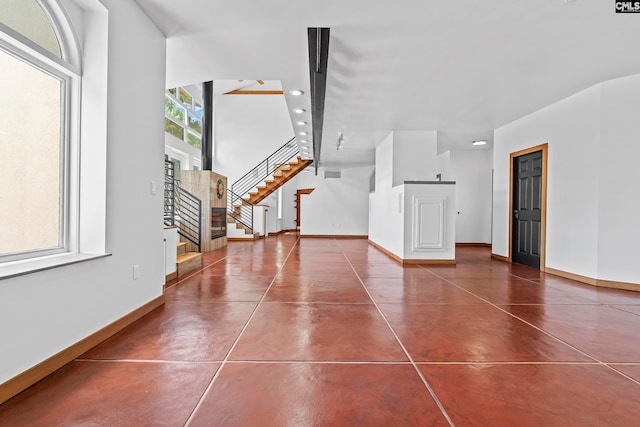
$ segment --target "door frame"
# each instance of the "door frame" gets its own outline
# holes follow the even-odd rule
[[[546,222],[547,200],[547,183],[548,149],[548,142],[540,145],[532,147],[515,152],[510,153],[509,166],[510,170],[509,177],[509,235],[508,239],[509,247],[509,254],[508,261],[512,263],[513,233],[513,197],[514,159],[517,157],[539,151],[542,151],[542,171],[541,194],[541,225],[540,248],[540,271],[545,271],[546,267]]]

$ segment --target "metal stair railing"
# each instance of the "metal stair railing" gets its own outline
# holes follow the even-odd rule
[[[175,198],[174,165],[171,161],[165,160],[164,189],[164,226],[175,226]]]
[[[202,205],[201,200],[178,185],[175,185],[175,222],[178,227],[179,234],[198,247],[198,252],[201,252],[201,217]]]
[[[299,152],[295,137],[293,137],[277,150],[261,162],[242,177],[232,184],[231,188],[234,193],[243,197],[265,180],[276,172],[278,168],[282,166],[297,156]]]
[[[253,232],[253,204],[244,198],[249,192],[276,172],[278,168],[284,165],[297,156],[299,152],[295,137],[293,137],[277,150],[261,162],[242,177],[232,184],[230,189],[228,189],[228,215],[241,224]],[[235,212],[237,208],[239,212]]]
[[[164,226],[177,226],[179,234],[187,240],[197,246],[199,252],[201,252],[201,234],[202,204],[200,199],[179,186],[179,181],[175,179],[174,170],[174,166],[171,161],[165,160],[164,201]]]
[[[227,189],[227,215],[235,221],[241,224],[252,232],[253,232],[253,205],[248,201],[244,199],[230,189]]]

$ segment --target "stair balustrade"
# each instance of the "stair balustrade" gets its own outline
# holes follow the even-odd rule
[[[266,158],[242,177],[232,184],[229,192],[228,215],[252,231],[253,231],[253,204],[245,199],[249,192],[275,173],[281,166],[285,165],[299,154],[299,150],[294,136],[272,154]],[[233,215],[233,213],[237,205],[242,213]],[[239,221],[237,217],[242,218]]]
[[[201,252],[201,236],[202,204],[201,200],[186,190],[180,187],[179,182],[175,179],[174,172],[173,163],[165,159],[165,185],[164,198],[165,202],[164,215],[164,224],[167,226],[177,226],[179,234],[187,240],[197,246],[199,252]]]
[[[253,232],[253,205],[248,201],[244,199],[230,189],[228,189],[227,194],[228,198],[227,205],[227,215],[235,221],[243,226]]]

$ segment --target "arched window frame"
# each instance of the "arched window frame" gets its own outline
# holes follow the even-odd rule
[[[78,251],[79,199],[79,171],[81,71],[81,52],[77,37],[68,16],[57,0],[35,0],[45,12],[58,40],[61,56],[59,57],[18,32],[0,22],[0,49],[61,80],[64,88],[61,97],[61,129],[60,188],[61,192],[60,213],[60,244],[58,248],[29,251],[0,257],[0,263],[36,258],[49,255]]]

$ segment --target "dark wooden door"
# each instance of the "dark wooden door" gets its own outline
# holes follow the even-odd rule
[[[513,191],[513,206],[512,261],[540,269],[541,238],[542,176],[543,171],[542,150],[520,156],[514,158]]]

